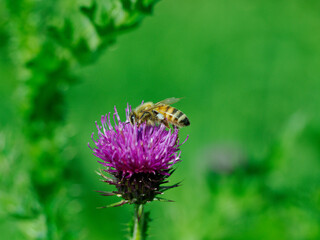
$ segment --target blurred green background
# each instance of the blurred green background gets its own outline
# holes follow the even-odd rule
[[[56,137],[64,142],[63,149],[57,148],[56,152],[64,152],[73,159],[70,165],[71,177],[75,183],[75,202],[68,206],[76,209],[69,218],[70,229],[75,219],[81,220],[80,226],[86,239],[125,239],[127,224],[133,212],[132,206],[102,209],[95,209],[118,200],[100,196],[92,190],[113,190],[110,186],[103,184],[95,172],[100,166],[88,146],[92,132],[96,132],[95,121],[100,121],[100,116],[112,111],[115,104],[123,120],[126,103],[137,106],[142,100],[155,102],[168,97],[184,97],[176,106],[188,115],[192,126],[181,130],[182,140],[189,134],[189,139],[182,148],[182,161],[171,179],[172,183],[183,180],[183,186],[166,192],[164,197],[175,200],[174,204],[153,202],[147,206],[153,220],[150,225],[149,239],[182,239],[186,240],[235,239],[320,239],[320,108],[320,1],[249,1],[245,0],[235,1],[197,1],[168,0],[157,3],[151,16],[147,17],[139,27],[118,37],[116,42],[102,52],[100,57],[86,66],[80,65],[72,69],[73,73],[79,81],[64,91],[64,123],[70,138]],[[19,75],[16,69],[14,51],[20,50],[10,48],[10,37],[1,46],[0,73],[0,114],[2,161],[0,225],[1,234],[6,239],[47,239],[36,232],[44,230],[38,220],[18,217],[11,213],[9,218],[7,209],[15,205],[15,198],[4,197],[10,184],[30,168],[17,170],[25,158],[24,154],[12,153],[8,140],[13,145],[14,150],[23,149],[25,142],[20,139],[19,126],[23,125],[19,107],[20,86]],[[20,201],[33,192],[22,188],[18,192]],[[18,156],[19,164],[9,165],[11,156]],[[17,229],[27,228],[33,232],[23,236]]]

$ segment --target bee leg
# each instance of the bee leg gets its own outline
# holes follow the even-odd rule
[[[145,112],[141,115],[140,119],[139,119],[137,124],[138,128],[139,128],[145,121],[147,125],[150,125],[150,120],[151,114],[149,112]]]
[[[147,120],[147,125],[155,126],[153,125],[155,125],[154,121],[150,120]]]
[[[141,122],[145,122],[149,117],[150,119],[151,114],[148,112],[144,112],[141,117],[140,120]]]
[[[167,120],[166,119],[162,119],[164,120],[161,120],[161,124],[162,122],[166,127],[170,129],[170,126]]]

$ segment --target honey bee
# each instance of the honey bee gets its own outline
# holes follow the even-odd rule
[[[189,126],[190,122],[187,116],[181,111],[169,105],[178,102],[181,98],[168,98],[157,103],[147,102],[142,104],[137,107],[131,112],[129,116],[131,124],[137,123],[139,127],[139,125],[145,122],[149,125],[163,124],[170,129],[170,124],[174,126],[181,127]]]

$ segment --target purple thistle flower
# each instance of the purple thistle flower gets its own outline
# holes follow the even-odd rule
[[[178,184],[170,186],[159,186],[169,181],[165,180],[174,172],[173,166],[180,161],[180,156],[179,147],[184,143],[180,144],[178,136],[179,130],[178,128],[167,130],[164,125],[154,126],[149,126],[144,123],[139,126],[130,124],[129,117],[131,109],[128,105],[126,112],[126,122],[121,122],[120,118],[115,107],[115,113],[113,114],[114,126],[111,123],[110,113],[101,117],[102,127],[96,123],[98,131],[98,139],[96,140],[92,137],[95,147],[91,148],[96,156],[102,160],[98,162],[107,168],[103,170],[112,176],[107,178],[102,172],[98,173],[103,177],[103,181],[116,186],[118,191],[108,192],[99,192],[106,196],[113,195],[121,196],[124,200],[117,205],[122,205],[126,203],[144,204],[153,200],[161,200],[161,198],[156,198],[156,194],[161,194],[166,190],[178,186]]]

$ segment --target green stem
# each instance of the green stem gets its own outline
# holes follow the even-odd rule
[[[134,224],[132,234],[132,238],[129,240],[145,240],[145,236],[146,234],[144,233],[145,229],[145,225],[144,220],[145,222],[144,213],[144,205],[141,204],[141,205],[136,204],[135,207]]]

